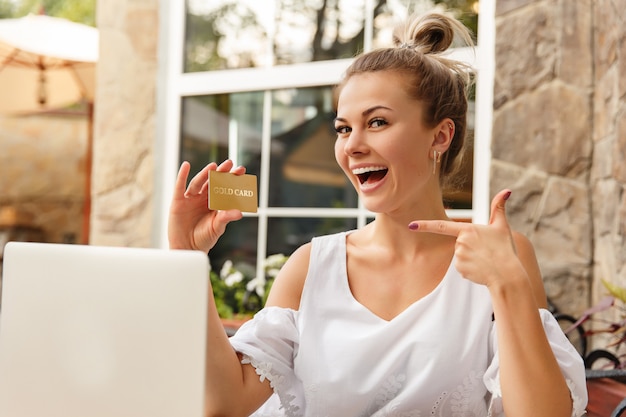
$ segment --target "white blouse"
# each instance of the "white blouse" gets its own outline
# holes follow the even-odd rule
[[[260,312],[230,339],[235,350],[243,354],[243,363],[253,364],[261,380],[268,379],[276,394],[253,416],[322,417],[339,416],[416,417],[437,416],[442,417],[503,416],[499,376],[498,350],[490,296],[487,289],[462,277],[451,264],[442,281],[431,293],[414,303],[392,320],[383,320],[354,299],[349,287],[346,266],[346,232],[313,239],[308,274],[304,286],[299,311],[269,306]],[[573,417],[583,416],[587,400],[584,366],[580,356],[566,338],[552,315],[546,310],[539,310],[551,346],[568,384],[573,401]]]

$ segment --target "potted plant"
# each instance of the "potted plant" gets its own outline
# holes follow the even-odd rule
[[[277,274],[288,258],[282,254],[275,254],[267,257],[263,264],[263,272],[262,276],[257,276],[255,266],[244,262],[234,263],[230,260],[225,261],[219,272],[211,269],[209,274],[217,309],[227,332],[231,336],[242,323],[249,319],[264,306],[270,289]]]

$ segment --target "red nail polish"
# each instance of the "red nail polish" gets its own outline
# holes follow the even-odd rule
[[[410,230],[417,230],[419,228],[419,224],[417,223],[410,223],[408,227],[409,227]]]
[[[503,197],[505,201],[508,200],[512,193],[513,192],[509,191],[503,196],[505,197]]]

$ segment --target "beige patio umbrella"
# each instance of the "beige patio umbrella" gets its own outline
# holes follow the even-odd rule
[[[11,19],[0,19],[0,112],[12,114],[29,113],[58,109],[79,102],[87,103],[88,122],[85,199],[83,221],[83,242],[88,243],[89,219],[91,208],[91,186],[93,101],[95,88],[95,73],[99,47],[99,34],[96,28],[62,19],[44,15],[29,15],[23,18]]]

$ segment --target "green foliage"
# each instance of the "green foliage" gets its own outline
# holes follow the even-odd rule
[[[0,19],[9,18],[11,18],[15,16],[15,6],[12,0],[0,0]]]
[[[21,17],[30,14],[45,14],[51,16],[63,18],[76,22],[86,24],[91,26],[95,26],[96,0],[18,0],[14,1],[8,0],[0,0],[0,17]]]
[[[222,69],[228,68],[226,57],[221,56],[219,52],[220,43],[237,27],[239,31],[256,32],[262,39],[267,36],[264,29],[258,21],[254,12],[244,4],[234,1],[226,3],[204,15],[199,15],[188,13],[186,19],[185,68],[185,72],[191,72]],[[254,67],[258,65],[253,56],[249,56],[245,53],[240,53],[238,57],[242,66]]]
[[[281,254],[269,256],[264,262],[264,276],[257,278],[255,268],[251,265],[242,262],[234,264],[230,261],[225,262],[219,273],[213,270],[210,271],[210,280],[219,316],[223,318],[243,318],[250,317],[263,308],[275,277],[288,258]]]
[[[434,4],[442,4],[449,10],[457,12],[457,18],[466,26],[470,29],[475,36],[477,36],[478,24],[478,15],[475,10],[478,0],[434,0]]]
[[[225,41],[237,41],[237,35],[232,31],[256,34],[259,41],[264,40],[269,35],[254,12],[244,4],[235,0],[229,0],[209,12],[199,12],[189,9],[186,19],[185,72],[191,72],[224,69],[229,67],[228,56],[223,56],[219,46]],[[311,61],[317,61],[338,58],[350,58],[363,49],[364,28],[348,37],[342,37],[337,29],[348,21],[353,20],[354,16],[342,16],[341,2],[311,2],[282,0],[278,12],[274,17],[278,27],[283,26],[283,20],[291,19],[295,15],[300,16],[312,32]],[[430,5],[441,5],[451,12],[476,35],[478,22],[478,15],[475,10],[478,0],[431,0]],[[257,56],[249,50],[237,52],[238,67],[255,67],[259,65]],[[274,45],[275,64],[283,64],[291,62],[290,52],[281,50]],[[373,7],[375,17],[387,11],[387,0],[375,0]],[[416,3],[426,3],[426,1],[400,0],[410,13],[415,10]],[[358,14],[357,5],[353,11]]]
[[[626,288],[613,284],[605,280],[602,280],[603,285],[605,286],[611,295],[618,299],[623,303],[626,303]]]

